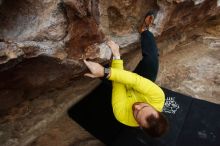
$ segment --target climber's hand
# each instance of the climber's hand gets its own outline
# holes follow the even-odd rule
[[[114,57],[120,57],[119,47],[118,43],[117,45],[114,41],[108,41],[107,44],[111,49],[112,51],[112,53]]]
[[[84,60],[84,62],[90,71],[92,73],[85,73],[84,76],[87,76],[93,78],[103,77],[104,75],[104,67],[98,63],[90,61],[88,61]]]

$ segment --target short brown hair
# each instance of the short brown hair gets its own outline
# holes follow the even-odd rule
[[[153,114],[147,117],[146,120],[149,125],[148,128],[142,127],[142,128],[146,133],[152,137],[159,137],[166,133],[168,130],[169,126],[167,118],[160,112],[158,112],[158,117],[155,117]]]

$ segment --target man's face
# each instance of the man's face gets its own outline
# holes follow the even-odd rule
[[[134,103],[132,107],[133,113],[133,115],[137,122],[141,127],[145,127],[146,129],[148,126],[148,122],[147,124],[146,118],[153,114],[156,117],[158,117],[158,113],[157,112],[153,107],[146,103],[142,102],[137,102],[135,103]]]
[[[151,16],[147,16],[145,19],[145,22],[146,26],[151,26],[153,24],[154,20],[154,16],[153,15],[149,15]]]

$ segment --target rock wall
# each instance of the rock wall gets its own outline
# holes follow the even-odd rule
[[[196,98],[219,104],[220,100],[219,96],[220,96],[220,60],[219,61],[220,55],[220,17],[212,19],[208,19],[210,20],[188,34],[191,38],[178,44],[173,51],[170,52],[160,58],[160,67],[157,82],[160,86],[165,87],[178,92],[192,96]]]
[[[86,58],[98,61],[103,64],[107,63],[111,53],[106,45],[106,39],[112,39],[118,43],[121,48],[122,56],[126,62],[126,68],[130,70],[134,69],[140,58],[139,35],[137,29],[143,21],[144,16],[148,10],[155,10],[157,13],[155,24],[151,29],[157,39],[159,49],[162,56],[175,49],[177,45],[194,37],[197,37],[199,33],[192,33],[196,28],[200,28],[202,24],[206,23],[210,20],[214,20],[219,18],[220,14],[219,0],[114,0],[12,0],[0,0],[0,102],[0,115],[1,119],[0,134],[0,144],[8,146],[17,145],[24,145],[29,143],[46,129],[47,125],[56,118],[64,114],[69,107],[94,88],[99,82],[94,83],[94,86],[86,90],[82,74],[87,71],[85,66],[82,60]],[[22,104],[28,102],[28,108],[34,108],[34,102],[42,103],[42,100],[50,94],[55,95],[54,93],[60,94],[67,93],[66,89],[76,89],[76,81],[78,84],[75,93],[68,98],[70,105],[62,98],[48,97],[54,104],[50,104],[44,108],[31,112],[24,107],[27,107]],[[18,128],[17,131],[15,121],[26,129],[32,129],[27,135],[27,131]],[[42,112],[49,108],[53,108],[56,110],[51,112],[49,117],[47,112]],[[39,127],[34,127],[35,123],[45,121],[47,122],[37,125]],[[13,111],[22,111],[20,115]],[[84,91],[79,92],[78,88],[84,89]],[[64,110],[58,110],[60,105]],[[24,118],[29,116],[30,120]],[[14,128],[4,128],[6,126]],[[33,114],[38,118],[34,118]]]

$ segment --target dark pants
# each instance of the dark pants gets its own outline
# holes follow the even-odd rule
[[[159,65],[158,56],[158,51],[155,39],[153,34],[148,30],[147,30],[141,33],[141,44],[142,54],[143,58],[142,59],[139,63],[134,71],[136,73],[154,82],[155,82],[157,75]]]
[[[148,56],[143,56],[142,60],[141,60],[137,66],[134,71],[134,73],[136,73],[152,81],[152,82],[156,82],[155,81],[157,77],[158,67],[158,59],[156,58],[152,58]]]

